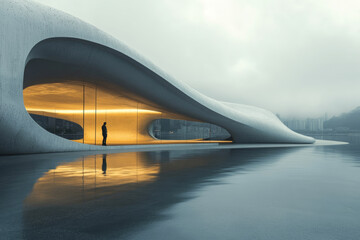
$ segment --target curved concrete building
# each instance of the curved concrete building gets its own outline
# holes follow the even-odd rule
[[[0,0],[0,154],[8,154],[109,149],[101,145],[101,124],[106,121],[109,133],[108,144],[113,145],[214,142],[259,143],[313,143],[315,139],[290,131],[273,113],[259,108],[238,104],[220,102],[206,96],[168,75],[138,54],[117,40],[94,27],[72,16],[45,6],[30,1],[18,0]]]

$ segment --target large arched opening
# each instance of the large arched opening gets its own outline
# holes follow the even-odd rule
[[[97,44],[77,39],[60,38],[45,40],[36,45],[30,53],[27,62],[24,75],[24,103],[27,111],[37,123],[51,133],[80,143],[101,145],[102,139],[101,127],[103,122],[107,122],[109,145],[134,144],[217,142],[231,142],[231,135],[223,128],[184,113],[183,108],[196,107],[177,89],[163,81],[157,81],[158,76],[132,59],[116,51]]]

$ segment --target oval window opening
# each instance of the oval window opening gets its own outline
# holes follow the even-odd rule
[[[45,116],[34,114],[30,114],[30,115],[35,122],[43,128],[49,132],[69,140],[79,140],[83,139],[83,135],[84,135],[83,129],[79,124],[69,121],[62,119],[61,119]]]
[[[227,130],[223,128],[216,125],[202,122],[190,121],[186,120],[168,119],[156,119],[150,124],[149,129],[149,133],[155,138],[161,140],[198,140],[202,141],[231,140],[231,136]]]

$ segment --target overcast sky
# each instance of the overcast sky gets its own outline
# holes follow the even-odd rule
[[[360,105],[360,1],[354,0],[190,0],[36,0],[42,3],[64,11],[98,27],[131,47],[171,75],[207,95],[219,100],[252,105],[267,109],[284,117],[320,117],[326,112],[331,115],[351,110]]]

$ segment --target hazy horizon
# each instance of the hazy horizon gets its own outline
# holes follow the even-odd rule
[[[145,1],[135,0],[108,0],[106,3],[94,0],[36,0],[36,1],[66,12],[87,22],[110,34],[151,61],[166,72],[208,96],[223,101],[253,105],[267,109],[284,117],[321,117],[327,112],[329,117],[349,111],[360,105],[360,95],[357,91],[360,87],[360,19],[360,2],[354,1],[325,0],[315,1],[295,1],[275,0],[270,3],[266,1],[257,1],[229,0],[225,1],[199,0],[172,1],[168,0]]]

